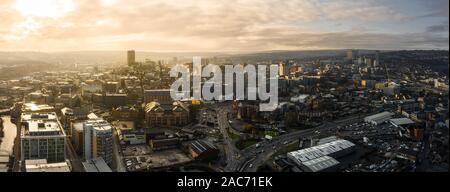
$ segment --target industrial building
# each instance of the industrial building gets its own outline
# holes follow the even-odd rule
[[[306,171],[320,171],[325,170],[337,165],[333,159],[341,157],[346,155],[354,151],[355,146],[352,142],[345,140],[341,139],[320,145],[296,151],[290,152],[287,155],[287,157],[301,168],[306,168]],[[328,155],[330,157],[324,157]]]
[[[193,142],[188,145],[188,150],[190,154],[194,159],[199,160],[204,160],[216,158],[219,153],[220,152],[215,145],[207,141],[199,140]]]
[[[408,118],[395,118],[397,119],[392,119],[391,118],[390,123],[393,125],[397,127],[402,127],[410,125],[415,124],[415,122]]]
[[[301,164],[300,165],[301,169],[307,172],[320,172],[333,171],[337,168],[340,163],[335,159],[329,156],[325,156],[304,162]]]
[[[371,116],[365,117],[364,120],[365,122],[370,123],[376,125],[381,124],[391,119],[394,114],[395,113],[389,112],[383,112]]]
[[[65,143],[66,135],[58,119],[57,115],[53,112],[54,113],[24,113],[21,115],[21,119],[19,123],[19,126],[21,130],[20,137],[21,145],[21,160],[42,159],[46,159],[47,161],[52,163],[57,162],[61,162],[65,161]]]

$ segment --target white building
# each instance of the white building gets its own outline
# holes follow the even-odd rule
[[[26,160],[25,162],[26,172],[71,172],[71,169],[67,161],[65,162],[51,163],[47,163],[47,160],[43,159],[39,159],[35,160]]]
[[[107,164],[111,165],[113,152],[112,148],[113,143],[112,138],[112,126],[106,121],[102,119],[91,119],[84,122],[83,126],[84,132],[83,130],[84,138],[84,145],[83,147],[84,157],[86,161],[100,157],[104,159]]]
[[[66,135],[57,117],[56,113],[23,113],[20,120],[19,125],[21,131],[20,135],[21,149],[21,160],[41,159],[45,159],[49,162],[61,162],[65,161],[65,151]]]
[[[383,112],[371,116],[365,117],[364,120],[365,122],[370,123],[376,125],[381,124],[391,119],[394,114],[395,113],[389,112]]]
[[[337,160],[329,156],[325,156],[304,162],[299,166],[303,169],[302,170],[309,172],[316,172],[325,171],[329,170],[330,171],[335,168],[340,164]]]
[[[345,140],[337,140],[331,142],[316,146],[312,147],[291,152],[287,154],[288,159],[292,161],[302,168],[307,168],[306,172],[307,171],[320,171],[329,168],[338,164],[339,163],[332,159],[344,156],[354,151],[355,146],[352,142]],[[325,156],[330,156],[326,158]]]

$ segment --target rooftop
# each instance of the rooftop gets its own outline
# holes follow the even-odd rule
[[[305,167],[309,170],[307,171],[317,172],[333,167],[339,165],[339,162],[335,159],[329,156],[324,156],[311,160],[307,161],[302,163],[304,167]]]
[[[23,111],[28,112],[42,111],[47,110],[53,110],[54,108],[54,107],[44,104],[27,103],[26,103],[24,104],[23,105]]]
[[[23,113],[21,117],[21,121],[26,125],[28,125],[26,127],[22,128],[22,133],[24,136],[29,135],[29,136],[38,135],[42,136],[49,135],[64,135],[64,133],[61,125],[58,120],[56,113]]]
[[[198,153],[202,153],[209,150],[214,149],[214,150],[217,149],[212,143],[205,141],[201,141],[197,140],[199,141],[195,141],[190,144],[191,147]]]
[[[25,163],[26,168],[26,172],[71,172],[71,170],[67,162],[53,163],[48,164],[46,159],[39,159],[37,160],[26,160]]]
[[[399,126],[411,124],[414,124],[415,122],[408,118],[399,118],[395,119],[392,119],[390,120],[391,122],[392,123]]]
[[[159,89],[155,90],[145,90],[144,93],[145,96],[170,96],[170,89]]]
[[[102,119],[89,119],[91,120],[87,120],[84,124],[86,126],[92,126],[93,129],[99,131],[107,131],[112,130],[112,128],[111,124],[106,121]]]
[[[289,157],[299,163],[301,163],[325,156],[332,155],[346,149],[348,149],[355,146],[356,145],[350,142],[351,141],[343,140],[337,140],[331,142],[316,146],[291,152],[288,153],[288,157]]]
[[[82,163],[84,168],[86,172],[112,172],[111,168],[107,165],[103,158],[99,157],[99,158],[92,159]]]

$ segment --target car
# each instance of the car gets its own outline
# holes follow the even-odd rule
[[[282,143],[284,144],[282,145],[287,145],[288,143],[288,141],[286,141]]]
[[[251,164],[250,163],[249,168],[252,168],[253,166],[253,164]]]

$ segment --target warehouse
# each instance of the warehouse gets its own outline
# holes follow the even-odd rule
[[[337,140],[331,142],[301,150],[290,152],[287,155],[288,159],[289,159],[295,163],[300,167],[309,167],[313,166],[317,164],[324,164],[320,162],[329,162],[330,166],[335,164],[333,160],[329,158],[321,158],[327,156],[334,158],[338,158],[346,155],[354,151],[355,145],[349,141],[345,140]],[[311,168],[314,170],[322,170],[319,168]],[[317,161],[310,161],[315,160]]]
[[[383,123],[391,119],[394,114],[395,113],[387,112],[383,112],[371,116],[365,117],[364,120],[365,122],[370,123],[374,125],[378,125]]]
[[[335,171],[338,166],[340,163],[335,159],[329,156],[324,156],[309,161],[303,162],[300,166],[303,171],[310,172],[322,172]]]

